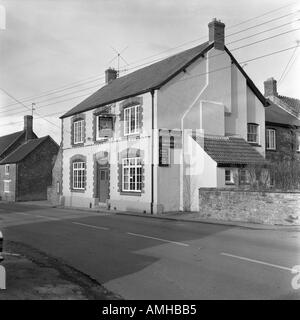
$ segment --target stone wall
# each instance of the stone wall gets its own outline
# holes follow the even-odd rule
[[[60,201],[62,193],[62,149],[60,148],[56,158],[55,161],[54,165],[52,169],[52,184],[47,189],[47,200],[53,205],[61,205]]]
[[[199,218],[205,218],[230,221],[238,221],[256,223],[287,225],[300,225],[300,192],[261,192],[253,191],[231,190],[208,188],[201,188],[199,191]]]

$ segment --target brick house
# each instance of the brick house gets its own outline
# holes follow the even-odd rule
[[[2,153],[6,156],[0,160],[0,196],[1,200],[12,201],[42,200],[47,199],[47,188],[51,183],[51,175],[53,164],[53,157],[58,153],[58,144],[49,136],[39,138],[32,132],[32,116],[25,116],[24,121],[25,126],[23,132],[19,132],[6,136],[0,138],[0,145],[2,141]],[[5,151],[9,149],[9,154]]]
[[[293,98],[279,95],[277,89],[277,81],[273,78],[269,78],[264,83],[265,97],[270,101],[270,106],[265,109],[266,129],[266,158],[271,161],[296,160],[300,160],[300,100]]]
[[[61,163],[62,177],[61,200],[67,206],[93,207],[104,206],[119,210],[135,210],[147,213],[198,209],[198,188],[203,187],[232,187],[234,174],[240,175],[240,180],[246,180],[245,166],[250,163],[261,163],[265,161],[265,107],[268,102],[224,44],[225,24],[215,19],[209,23],[209,41],[121,77],[117,78],[117,72],[113,69],[106,70],[106,85],[63,115],[62,119],[62,154]]]

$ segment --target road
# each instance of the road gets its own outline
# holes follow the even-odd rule
[[[199,223],[174,221],[122,215],[15,204],[8,204],[0,202],[0,228],[4,234],[5,240],[20,242],[39,250],[66,263],[101,283],[109,290],[127,299],[300,299],[300,289],[293,289],[291,282],[293,278],[292,268],[296,265],[300,265],[300,232],[289,230],[257,230],[227,226]]]

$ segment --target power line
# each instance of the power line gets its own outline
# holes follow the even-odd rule
[[[31,96],[26,98],[22,98],[23,102],[26,102],[30,100],[39,98],[40,97],[50,95],[59,92],[67,90],[67,89],[83,85],[85,84],[79,84],[82,82],[93,82],[103,78],[105,77],[100,76],[102,77],[97,77],[96,79],[88,81],[84,80],[82,80],[72,83],[78,83],[77,85],[65,88],[67,86],[66,85],[57,89],[49,90],[51,91],[46,91],[42,94],[38,96]],[[246,20],[231,26],[227,27],[227,30],[246,23],[269,14],[283,9],[291,6],[295,4],[296,3],[293,3],[286,5],[269,11],[263,14]],[[150,56],[144,58],[136,61],[134,63],[148,59],[155,56],[160,55],[165,52],[179,48],[187,44],[198,41],[199,40],[205,38],[203,37],[190,41],[176,47],[165,50],[160,53]],[[282,18],[288,16],[297,12],[299,12],[299,10],[289,14],[272,19],[259,25],[256,25],[240,31],[239,32],[228,35],[227,37],[250,29]],[[16,103],[4,106],[5,107],[16,105]],[[85,79],[90,79],[96,77],[94,76],[92,77],[87,78]]]
[[[278,81],[279,84],[280,82],[283,78],[284,75],[286,71],[289,66],[290,63],[294,56],[296,52],[298,47],[296,47],[292,53],[292,54],[289,60],[288,61],[288,62],[285,67]]]
[[[299,56],[299,52],[298,54],[295,58],[290,65],[288,69],[281,80],[281,84],[282,84],[284,80],[290,71],[292,67],[298,58]]]
[[[263,39],[249,43],[244,45],[230,50],[231,52],[237,50],[265,41],[281,36],[285,34],[299,30],[300,30],[300,28],[296,29],[293,29],[273,36],[267,37]],[[98,86],[99,85],[95,86],[79,90],[75,92],[65,94],[58,97],[55,97],[47,99],[41,102],[44,102],[62,97],[79,92],[98,87]],[[72,97],[72,98],[56,102],[40,106],[39,109],[42,108],[55,104],[68,101],[68,100],[72,100],[76,98],[82,97],[82,96],[78,96],[76,97]],[[6,111],[0,111],[0,115],[2,113],[12,112],[11,111],[19,110],[19,108],[15,109]],[[212,58],[225,54],[226,54],[225,50],[224,52],[218,54],[211,57]],[[89,92],[88,94],[84,95],[83,96],[86,96],[90,94]],[[12,113],[11,115],[12,115],[16,113]]]
[[[277,54],[294,49],[300,46],[298,45],[296,46],[290,47],[276,51],[263,55],[259,56],[249,59],[239,62],[239,64],[249,63],[250,62],[265,58]],[[230,68],[231,68],[231,64],[230,66],[227,66],[213,70],[207,72],[201,73],[196,74],[192,76],[189,76],[183,79],[177,80],[177,82],[186,81],[196,77],[204,76],[208,74],[213,73]],[[51,116],[57,114],[55,113],[56,114],[44,115],[46,116],[41,116],[41,118],[45,118],[47,116]],[[19,123],[22,121],[18,122],[7,124],[8,125],[17,124],[15,123]],[[56,113],[58,114],[62,113],[60,112]],[[7,126],[6,125],[2,125],[5,126]]]

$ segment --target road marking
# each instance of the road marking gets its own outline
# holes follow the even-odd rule
[[[47,219],[55,221],[56,221],[60,220],[58,218],[48,217],[48,216],[34,215],[35,217]]]
[[[30,215],[27,213],[19,212],[15,212],[15,214],[26,215]]]
[[[109,230],[109,228],[96,226],[82,223],[75,222],[71,222],[74,224],[88,227],[96,229],[105,230]]]
[[[132,233],[131,232],[127,232],[128,236],[129,235],[140,237],[152,239],[164,242],[171,243],[183,246],[189,246],[189,244],[184,244],[186,243],[172,241],[164,239],[148,236],[140,234]]]
[[[290,268],[278,265],[273,264],[258,260],[248,258],[240,256],[230,254],[222,252],[221,255],[222,255],[238,259],[255,263],[265,265],[276,268],[284,270],[292,271],[292,268]]]

